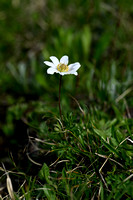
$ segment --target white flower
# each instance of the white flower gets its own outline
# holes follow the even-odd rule
[[[51,67],[47,69],[47,73],[50,74],[59,73],[60,75],[64,75],[71,74],[78,75],[77,71],[80,67],[81,66],[79,62],[78,62],[68,65],[68,56],[64,55],[66,56],[63,56],[60,60],[60,62],[55,56],[51,56],[50,58],[52,62],[46,61],[43,62],[48,66],[49,66]]]

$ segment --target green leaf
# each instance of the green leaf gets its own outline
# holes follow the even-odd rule
[[[52,181],[48,178],[50,178],[49,168],[46,163],[44,163],[42,168],[39,173],[39,176],[41,180],[46,180],[47,183],[51,185],[53,185]]]
[[[108,136],[109,138],[111,135],[111,129],[105,130],[107,131],[103,130],[101,130],[94,128],[96,129],[93,129],[96,134],[100,136],[103,140],[106,140]]]
[[[100,181],[100,189],[101,187],[100,194],[101,200],[104,200],[104,190],[102,181]]]
[[[43,189],[44,193],[46,196],[48,200],[55,200],[56,198],[55,192],[54,192],[53,188],[49,187],[48,185],[44,185]]]
[[[111,152],[115,154],[119,157],[120,157],[120,156],[116,149],[112,147],[112,146],[105,141],[103,141],[105,147]]]
[[[107,131],[102,131],[97,129],[93,129],[96,134],[101,137],[102,140],[107,149],[111,152],[116,154],[118,157],[119,155],[116,149],[111,146],[111,145],[106,142],[106,140],[107,136],[111,136],[110,133],[105,132]]]
[[[67,176],[65,168],[63,168],[62,173],[62,182],[64,183],[64,187],[66,191],[67,195],[71,194],[70,193],[70,191],[69,184],[67,182]]]

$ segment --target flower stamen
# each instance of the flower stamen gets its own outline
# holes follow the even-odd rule
[[[66,72],[70,69],[69,68],[67,65],[59,63],[57,66],[57,70],[61,72]]]

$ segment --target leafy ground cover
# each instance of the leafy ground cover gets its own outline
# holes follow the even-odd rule
[[[105,200],[129,200],[133,199],[133,145],[133,69],[132,65],[133,61],[133,45],[132,41],[133,29],[133,5],[131,0],[111,1],[91,1],[87,0],[61,1],[47,0],[29,1],[9,0],[7,1],[1,0],[0,5],[0,36],[1,40],[0,49],[0,153],[0,199],[24,199],[28,200],[35,199],[61,200],[65,199],[78,200],[98,199]],[[60,119],[58,107],[58,97],[59,75],[57,74],[51,76],[46,73],[48,67],[43,64],[43,60],[49,60],[50,55],[54,55],[60,58],[64,55],[68,55],[71,63],[79,61],[81,65],[77,77],[73,75],[63,76],[63,80],[61,98],[61,102],[63,117],[63,121]]]

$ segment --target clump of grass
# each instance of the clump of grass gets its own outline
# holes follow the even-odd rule
[[[31,137],[29,136],[32,143],[36,143],[39,152],[43,153],[40,170],[33,181],[31,177],[26,177],[26,183],[15,194],[18,199],[22,196],[27,199],[36,198],[42,199],[45,198],[50,200],[53,199],[95,199],[130,199],[133,197],[132,175],[133,171],[132,166],[132,141],[133,137],[132,133],[133,125],[132,120],[121,116],[121,120],[115,118],[110,120],[106,120],[107,114],[103,117],[100,111],[95,112],[95,116],[93,113],[85,113],[85,117],[82,113],[71,113],[64,117],[64,122],[62,127],[62,122],[58,119],[53,118],[48,118],[44,121],[38,127],[38,137]],[[36,156],[33,160],[33,165],[36,165]]]

